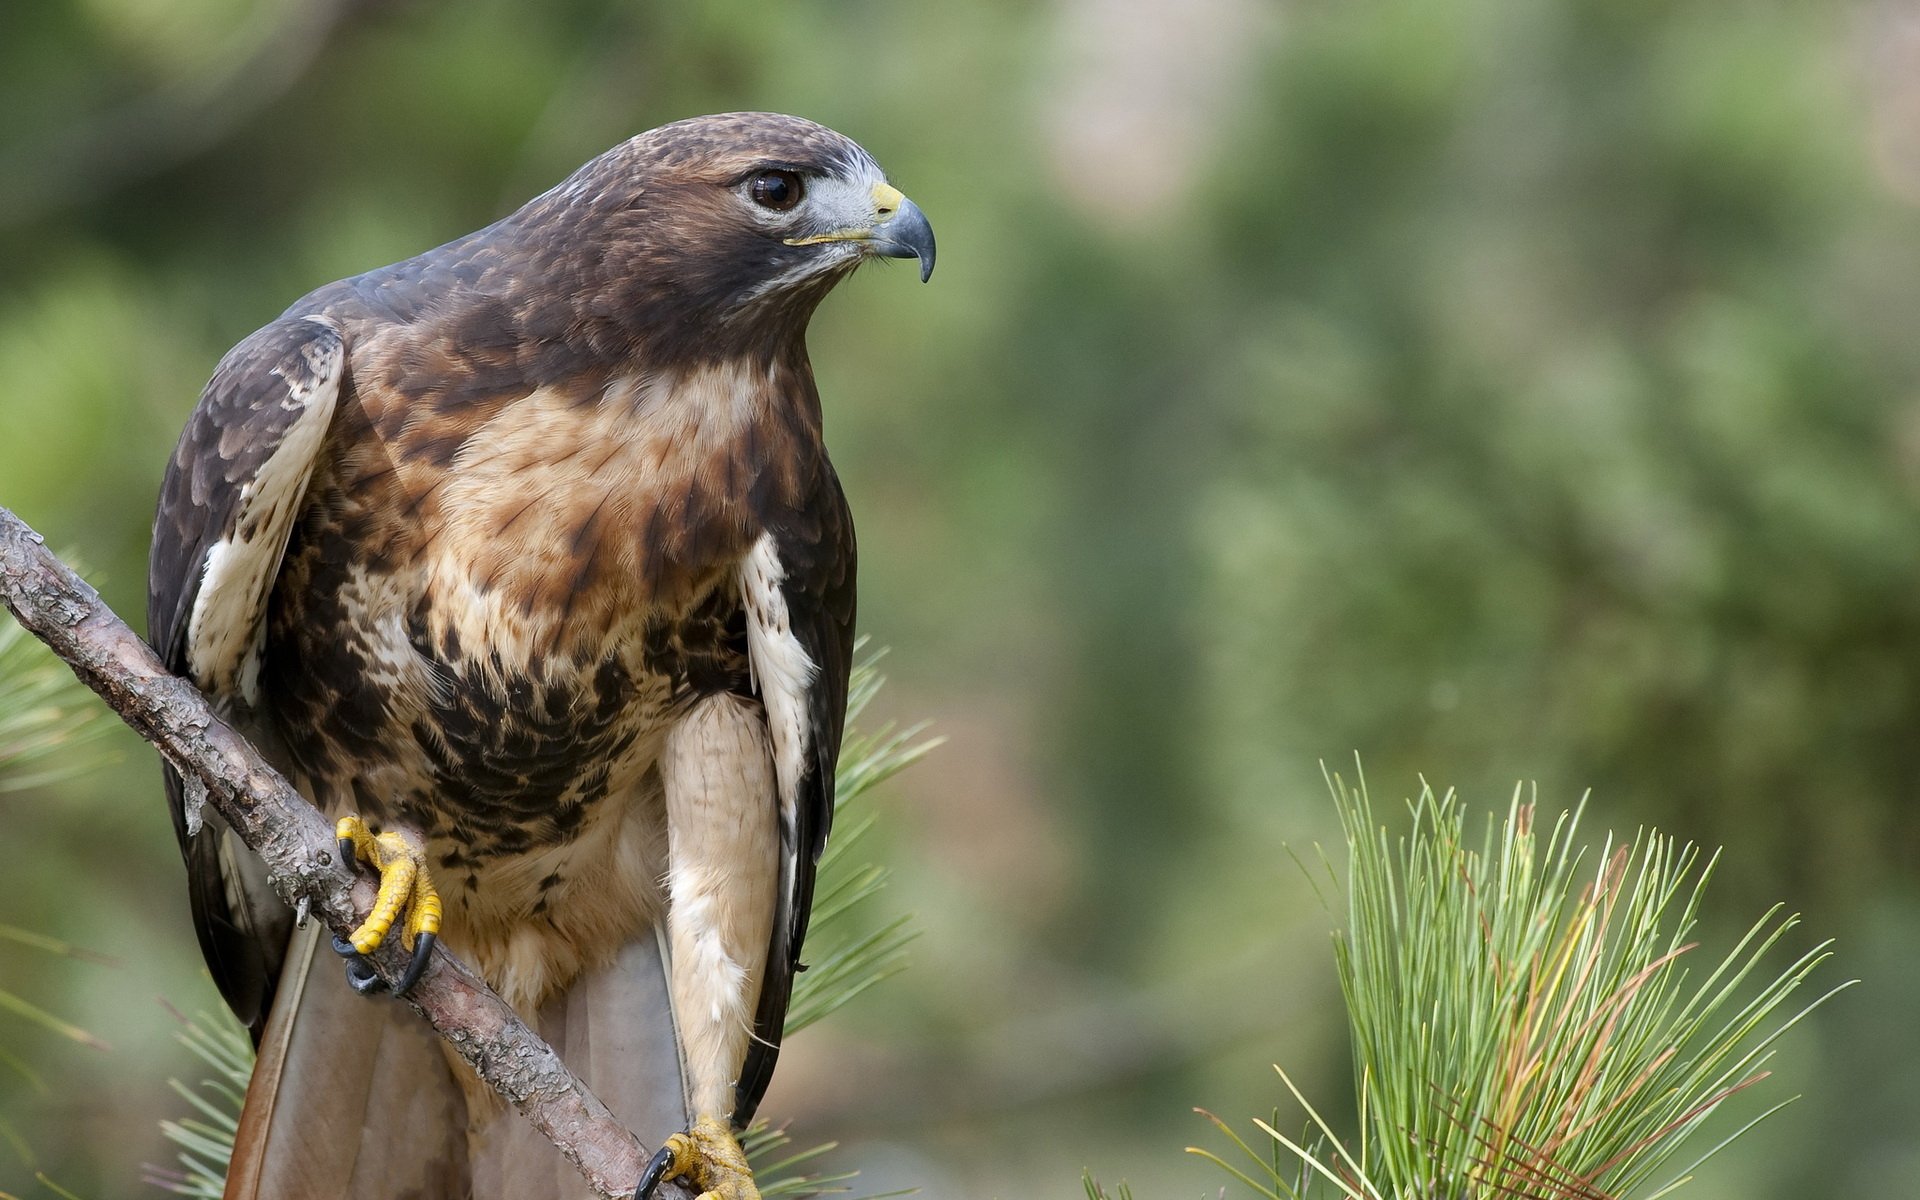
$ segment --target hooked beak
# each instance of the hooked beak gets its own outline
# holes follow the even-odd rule
[[[935,238],[929,222],[917,205],[891,186],[882,184],[874,188],[876,206],[881,218],[875,224],[871,237],[871,251],[879,256],[899,258],[913,257],[919,261],[921,282],[926,282],[933,271],[935,259]]]
[[[935,239],[929,223],[919,207],[890,185],[880,182],[872,187],[874,215],[870,223],[855,228],[785,240],[788,245],[805,245],[832,242],[855,242],[863,244],[867,253],[879,257],[918,259],[921,281],[926,282],[933,270],[935,257]]]

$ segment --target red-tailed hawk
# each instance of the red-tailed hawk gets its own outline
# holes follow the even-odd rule
[[[730,1200],[753,1196],[729,1128],[745,1124],[767,1088],[831,814],[854,622],[854,528],[825,448],[804,330],[816,305],[873,256],[917,258],[931,272],[935,242],[923,214],[844,136],[793,116],[730,114],[667,124],[599,157],[487,229],[406,261],[327,285],[239,344],[220,362],[170,462],[158,505],[150,577],[149,636],[171,667],[204,688],[320,808],[342,818],[343,849],[379,868],[402,907],[377,918],[355,940],[377,941],[388,922],[421,941],[432,928],[540,1030],[616,1114],[651,1145],[671,1140],[670,1173]],[[296,931],[254,858],[166,774],[203,954],[259,1048],[226,1195],[270,1200],[536,1200],[585,1194],[585,1184],[536,1134],[440,1052],[423,1023],[400,1006],[357,998],[316,930]]]

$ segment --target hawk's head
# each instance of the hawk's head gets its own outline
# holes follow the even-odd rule
[[[933,270],[935,246],[931,228],[920,210],[890,183],[869,153],[839,133],[800,118],[768,113],[733,113],[679,121],[638,136],[594,160],[511,219],[527,234],[551,233],[594,257],[590,263],[570,263],[584,273],[577,299],[597,308],[615,303],[657,339],[677,325],[706,339],[763,341],[800,331],[825,292],[869,257],[917,258],[923,281]]]

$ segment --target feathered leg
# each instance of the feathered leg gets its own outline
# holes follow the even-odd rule
[[[778,883],[778,802],[770,745],[760,705],[723,693],[704,699],[669,733],[660,766],[668,815],[669,842],[667,884],[671,987],[695,1119],[692,1129],[670,1140],[663,1176],[686,1176],[719,1200],[758,1200],[729,1124],[738,1076],[747,1053],[755,1004],[772,930]]]

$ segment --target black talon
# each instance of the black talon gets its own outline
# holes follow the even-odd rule
[[[351,838],[337,838],[338,851],[343,865],[348,869],[350,873],[354,872],[355,866],[357,860],[354,843]]]
[[[389,986],[365,956],[356,955],[346,961],[346,974],[349,985],[360,995],[371,996],[386,991]]]
[[[332,949],[346,959],[346,980],[355,992],[363,996],[371,996],[386,990],[388,985],[374,967],[370,959],[358,952],[349,941],[336,935],[332,939]]]
[[[674,1156],[671,1149],[663,1147],[650,1159],[636,1188],[633,1200],[650,1200],[659,1184],[672,1164]]]
[[[398,984],[394,989],[396,996],[404,996],[412,989],[424,972],[437,939],[435,933],[422,931],[417,937],[412,957],[407,968]]]

